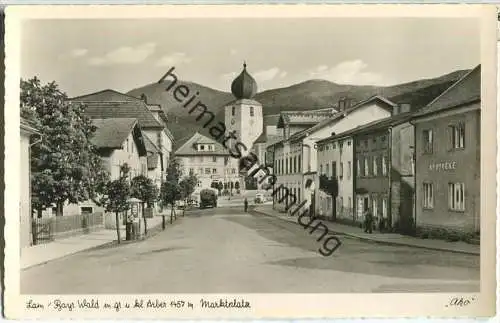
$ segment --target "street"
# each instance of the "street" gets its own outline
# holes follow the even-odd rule
[[[214,209],[188,211],[184,218],[180,218],[165,230],[145,241],[117,246],[105,246],[86,251],[30,268],[21,272],[21,293],[26,294],[65,294],[180,293],[325,293],[402,292],[473,292],[479,290],[479,257],[460,254],[370,243],[341,237],[342,245],[333,255],[326,257],[317,252],[322,243],[297,224],[258,214],[244,214],[241,207],[227,207]]]

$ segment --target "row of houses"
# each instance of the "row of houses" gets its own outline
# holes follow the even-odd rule
[[[145,97],[137,98],[111,90],[105,90],[99,92],[73,98],[69,100],[76,104],[80,103],[85,105],[84,114],[91,118],[96,130],[91,140],[95,146],[103,162],[105,169],[109,172],[111,181],[117,179],[120,175],[120,166],[126,163],[130,168],[130,178],[141,175],[151,178],[159,189],[171,155],[174,139],[167,127],[167,117],[159,105],[148,103]],[[23,172],[22,199],[20,219],[22,236],[21,241],[23,246],[31,245],[33,215],[31,208],[31,193],[29,172]],[[30,170],[30,146],[36,143],[39,132],[28,121],[21,118],[20,128],[21,132],[21,160],[24,165],[22,169]],[[65,216],[80,216],[84,214],[92,214],[105,211],[93,201],[89,200],[76,204],[66,203],[63,208]],[[51,217],[55,214],[55,207],[46,209],[42,213],[42,218]],[[114,225],[110,219],[110,225]]]
[[[349,100],[342,100],[338,105],[338,111],[332,115],[316,116],[316,124],[311,127],[304,116],[301,121],[293,123],[287,112],[281,114],[278,126],[283,132],[283,140],[267,146],[267,163],[273,166],[273,171],[277,179],[276,185],[284,185],[300,200],[306,199],[312,203],[311,208],[318,216],[345,223],[360,225],[363,221],[363,212],[368,209],[374,214],[381,230],[412,232],[417,228],[446,230],[478,233],[480,221],[480,121],[481,68],[480,64],[424,107],[416,109],[407,104],[397,104],[381,96],[375,96],[354,104]],[[336,193],[328,192],[321,188],[321,177],[335,183]],[[282,209],[291,201],[287,198],[281,203],[275,198],[275,208]]]

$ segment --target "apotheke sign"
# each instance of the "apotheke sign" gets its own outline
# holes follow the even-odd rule
[[[432,171],[444,171],[455,170],[457,165],[457,162],[455,161],[447,161],[445,162],[435,163],[431,163],[429,166],[429,170]]]

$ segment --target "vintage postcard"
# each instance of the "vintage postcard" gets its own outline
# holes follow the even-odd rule
[[[495,315],[495,229],[497,12],[495,6],[481,5],[324,5],[280,6],[25,6],[6,8],[6,267],[5,312],[8,318],[64,318],[211,319],[399,317],[486,317]]]

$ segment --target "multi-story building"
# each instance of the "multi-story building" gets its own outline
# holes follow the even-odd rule
[[[316,178],[316,185],[318,188],[318,203],[316,210],[318,215],[333,219],[352,219],[353,211],[353,164],[354,157],[353,142],[353,137],[347,134],[340,134],[337,136],[332,136],[317,142],[318,156],[318,175]],[[319,183],[319,176],[324,175],[330,180],[337,180],[338,194],[336,198],[332,200],[332,196],[328,193],[321,190]]]
[[[144,94],[139,99],[113,90],[105,90],[77,97],[71,99],[72,102],[78,102],[86,105],[85,114],[93,119],[120,118],[137,118],[140,127],[142,131],[154,144],[159,149],[160,153],[159,157],[160,163],[157,165],[161,168],[159,171],[164,172],[168,164],[173,145],[173,137],[167,127],[167,117],[159,105],[155,104],[149,104]]]
[[[480,161],[481,143],[480,139],[481,131],[481,66],[479,65],[449,88],[433,101],[415,115],[411,122],[415,125],[416,175],[416,226],[425,229],[439,228],[455,231],[478,233],[480,229]]]
[[[296,133],[272,146],[273,155],[275,159],[274,163],[275,167],[279,167],[275,173],[278,185],[282,184],[298,194],[297,196],[298,200],[311,199],[313,198],[316,205],[318,204],[317,184],[314,196],[305,196],[305,185],[309,186],[308,182],[312,181],[314,184],[317,180],[317,149],[316,142],[322,139],[329,137],[333,133],[338,133],[349,130],[364,123],[385,118],[390,116],[395,105],[394,103],[380,96],[375,96],[351,106],[343,103],[338,105],[342,108],[330,118],[323,121],[314,126]]]
[[[227,150],[218,142],[199,133],[196,133],[180,147],[175,153],[175,158],[177,158],[181,167],[182,176],[186,176],[191,173],[196,175],[198,179],[198,188],[210,188],[213,182],[222,182],[226,188],[233,182],[233,188],[240,179],[239,173],[237,167],[229,167],[229,162],[231,158]]]

